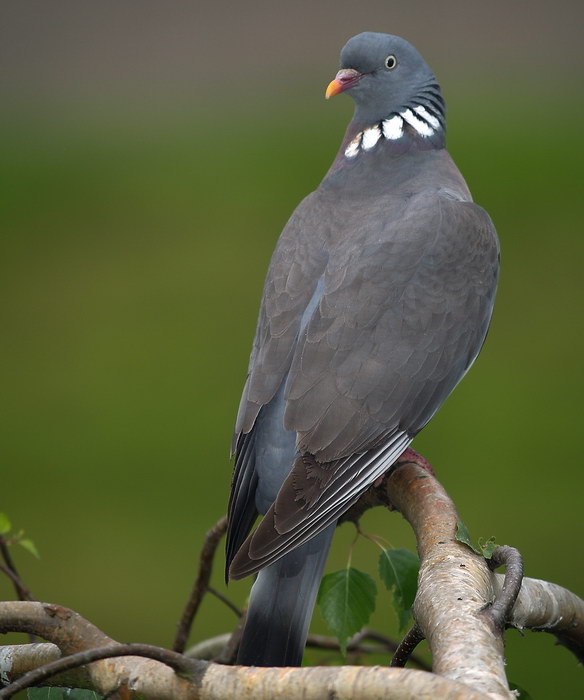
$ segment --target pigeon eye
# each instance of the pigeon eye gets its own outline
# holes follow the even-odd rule
[[[385,67],[389,70],[393,70],[397,65],[397,60],[395,56],[393,55],[389,55],[385,60]]]

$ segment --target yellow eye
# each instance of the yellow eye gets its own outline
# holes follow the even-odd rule
[[[389,70],[393,70],[397,65],[397,60],[395,56],[393,55],[389,55],[385,60],[385,67]]]

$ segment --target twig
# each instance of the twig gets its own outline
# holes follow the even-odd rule
[[[14,586],[18,600],[24,601],[25,600],[34,601],[36,600],[28,588],[25,586],[20,577],[13,561],[5,538],[0,534],[0,552],[6,565],[5,567],[0,564],[0,570],[10,578]]]
[[[188,648],[183,654],[188,658],[192,658],[202,660],[215,660],[221,654],[228,643],[232,635],[232,632],[228,632],[204,640]]]
[[[236,606],[236,605],[220,592],[211,586],[207,586],[207,592],[213,595],[225,604],[229,608],[233,611],[239,619],[243,615],[243,611]]]
[[[51,662],[29,672],[0,691],[0,698],[7,699],[26,688],[40,684],[52,676],[89,663],[103,659],[124,656],[140,656],[156,660],[170,667],[178,674],[187,678],[194,674],[198,668],[196,661],[188,659],[182,655],[164,648],[143,644],[115,644],[86,650]]]
[[[419,643],[426,638],[416,623],[412,628],[408,631],[398,646],[390,663],[390,667],[405,667],[408,660]]]
[[[339,652],[341,647],[335,638],[316,634],[312,634],[307,637],[306,647],[314,649]],[[361,640],[356,641],[350,640],[347,643],[347,652],[361,654],[376,654],[385,653],[384,645],[369,645],[363,644]]]
[[[199,571],[190,595],[179,622],[173,648],[175,652],[182,653],[186,646],[192,623],[204,596],[207,591],[212,571],[213,561],[216,549],[227,528],[227,516],[223,516],[206,534],[205,541],[199,559]]]
[[[247,608],[243,613],[237,625],[231,634],[227,643],[221,652],[214,659],[217,663],[225,665],[231,665],[235,664],[239,647],[245,624],[247,612]]]
[[[520,553],[517,549],[503,544],[494,550],[491,558],[488,562],[489,568],[493,571],[500,566],[506,566],[504,582],[501,590],[492,605],[485,609],[483,613],[490,621],[496,631],[502,633],[521,589],[523,578],[523,561]]]
[[[392,639],[376,631],[365,628],[347,641],[347,651],[362,654],[383,654],[388,652],[393,653],[398,649],[398,643]],[[340,651],[340,645],[336,638],[323,635],[309,634],[307,640],[307,647],[318,649],[336,651]],[[413,654],[410,661],[420,669],[429,671],[432,669],[427,662],[417,655]],[[363,644],[363,640],[370,640],[378,643],[375,646]]]
[[[12,581],[19,600],[25,600],[34,601],[36,600],[27,587],[23,583],[15,571],[7,566],[0,564],[0,570]]]

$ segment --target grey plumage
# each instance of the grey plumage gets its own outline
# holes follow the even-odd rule
[[[444,107],[436,80],[415,48],[396,36],[366,33],[351,39],[341,53],[342,67],[334,91],[348,90],[356,102],[356,111],[333,165],[320,186],[299,205],[282,232],[268,270],[246,384],[242,396],[235,431],[235,469],[229,509],[227,572],[232,579],[258,572],[239,662],[266,665],[299,664],[316,591],[336,520],[376,478],[387,471],[462,378],[478,354],[489,325],[498,274],[498,242],[489,216],[473,202],[463,179],[444,147]],[[270,627],[268,609],[286,610],[278,625]],[[387,55],[395,56],[398,65],[389,70],[385,64]],[[258,527],[248,536],[258,513],[266,514]],[[256,646],[263,637],[271,640],[265,649]]]

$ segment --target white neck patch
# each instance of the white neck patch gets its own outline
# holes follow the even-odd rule
[[[388,140],[398,140],[403,136],[405,123],[412,127],[418,135],[424,138],[431,137],[441,126],[440,120],[423,106],[419,105],[414,107],[413,111],[409,108],[382,121],[377,124],[358,133],[347,146],[344,153],[347,158],[355,158],[361,150],[368,151],[372,149],[382,137]]]

